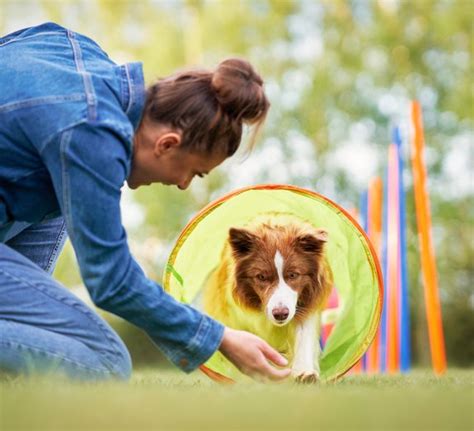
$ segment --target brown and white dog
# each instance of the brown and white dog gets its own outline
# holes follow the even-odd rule
[[[281,213],[268,213],[239,228],[231,228],[223,250],[220,264],[208,279],[204,292],[204,311],[232,328],[246,330],[261,337],[288,358],[293,374],[298,381],[313,382],[318,380],[320,348],[319,342],[321,314],[333,285],[332,273],[324,253],[324,247],[328,237],[326,230],[316,228],[309,223],[293,215]]]

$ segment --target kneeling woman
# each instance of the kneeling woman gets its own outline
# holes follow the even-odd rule
[[[236,152],[240,143],[243,124],[260,126],[269,108],[260,77],[246,60],[232,59],[222,62],[215,71],[185,71],[161,80],[145,90],[141,63],[116,66],[93,40],[54,24],[49,23],[13,33],[0,39],[0,270],[0,368],[12,372],[55,370],[71,377],[101,379],[112,377],[128,378],[131,372],[130,356],[117,334],[93,311],[50,276],[68,233],[75,251],[83,280],[95,304],[143,328],[172,362],[186,372],[192,372],[219,348],[243,373],[274,379],[288,377],[289,369],[276,369],[271,363],[283,366],[286,361],[263,340],[247,332],[233,330],[170,297],[160,286],[146,277],[130,253],[120,215],[121,188],[126,180],[132,189],[157,182],[186,189],[194,177],[204,175]]]

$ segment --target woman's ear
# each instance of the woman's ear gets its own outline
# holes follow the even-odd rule
[[[181,145],[182,139],[180,134],[176,132],[172,132],[168,131],[169,132],[162,133],[157,136],[154,142],[154,152],[155,156],[159,157],[165,154],[169,151],[177,148]]]

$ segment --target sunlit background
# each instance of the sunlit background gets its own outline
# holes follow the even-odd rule
[[[155,184],[132,193],[126,186],[123,192],[123,218],[134,255],[152,278],[160,282],[164,264],[176,238],[189,219],[208,202],[236,188],[261,183],[287,183],[309,188],[329,197],[348,209],[358,207],[361,194],[373,175],[384,175],[391,127],[400,124],[405,140],[405,158],[409,160],[409,101],[414,98],[421,102],[425,121],[426,153],[433,224],[448,360],[452,365],[474,365],[474,357],[473,136],[473,34],[474,4],[472,0],[294,0],[232,0],[40,1],[0,0],[0,33],[4,35],[12,31],[46,21],[53,21],[95,39],[117,63],[142,60],[147,83],[188,66],[215,67],[220,60],[230,56],[241,56],[248,59],[263,76],[272,108],[257,147],[248,158],[241,153],[226,162],[206,179],[196,179],[187,192]],[[413,351],[418,365],[429,364],[429,349],[425,322],[411,175],[406,171],[409,261]],[[161,361],[141,333],[115,318],[109,317],[129,345],[136,364]],[[56,273],[59,280],[83,297],[87,296],[81,282],[72,250],[69,244],[60,260]]]

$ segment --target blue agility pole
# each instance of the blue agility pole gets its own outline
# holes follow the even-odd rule
[[[406,222],[406,212],[405,193],[403,181],[403,171],[404,167],[402,151],[402,141],[399,127],[393,128],[393,141],[397,148],[399,176],[399,210],[400,230],[399,234],[400,238],[400,250],[401,272],[399,280],[401,284],[399,305],[400,304],[400,369],[403,373],[409,371],[411,367],[411,348],[410,325],[409,293],[408,278],[407,253]]]

